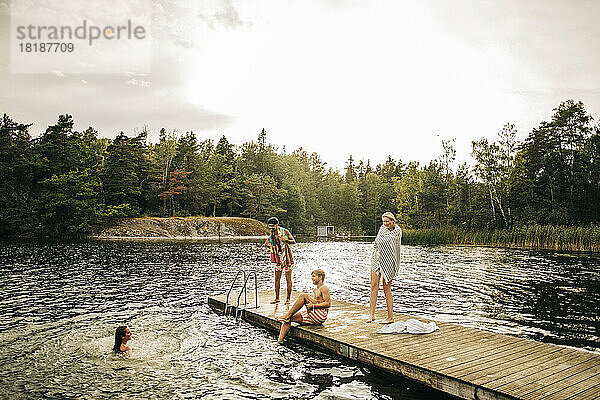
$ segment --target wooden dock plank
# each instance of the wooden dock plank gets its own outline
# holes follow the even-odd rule
[[[317,346],[340,356],[402,376],[465,399],[492,400],[536,399],[546,396],[548,400],[572,398],[597,399],[594,389],[600,385],[600,377],[596,371],[600,366],[600,354],[543,343],[444,322],[436,322],[441,330],[425,335],[391,334],[376,334],[381,325],[374,323],[366,323],[368,308],[363,305],[333,300],[328,320],[321,326],[293,326],[289,335],[297,340]],[[242,310],[243,319],[253,324],[277,331],[281,324],[274,320],[275,316],[285,313],[290,307],[283,304],[268,304],[273,295],[271,291],[259,293],[259,309]],[[209,304],[216,309],[223,309],[225,297],[209,298]],[[415,317],[395,313],[395,320],[404,320]],[[382,319],[385,315],[384,310],[378,310],[376,316]],[[254,306],[254,296],[248,295],[249,305]]]
[[[583,363],[570,369],[558,374],[553,375],[553,378],[561,377],[561,379],[555,381],[541,388],[530,392],[523,396],[523,399],[530,400],[543,398],[548,399],[562,399],[569,396],[574,392],[581,391],[580,386],[580,382],[587,382],[587,386],[600,376],[600,366],[596,364],[590,366],[584,367],[585,363]],[[561,392],[562,394],[555,395]],[[570,375],[568,371],[572,372]],[[593,360],[588,361],[593,362]]]
[[[589,376],[585,379],[583,379],[577,383],[566,386],[561,389],[541,398],[542,400],[546,400],[563,399],[567,396],[571,395],[574,393],[578,394],[590,388],[590,381],[594,378]],[[597,392],[596,395],[600,396]],[[575,376],[571,377],[575,379]],[[579,399],[579,395],[577,398]]]
[[[461,377],[470,373],[474,368],[477,372],[483,368],[506,364],[507,361],[513,360],[528,356],[535,352],[536,349],[544,348],[538,343],[531,345],[527,343],[522,343],[506,342],[504,345],[496,350],[493,349],[487,353],[481,353],[480,357],[473,359],[470,357],[464,361],[460,359],[454,362],[452,366],[440,369],[441,372],[450,373]]]
[[[469,334],[462,330],[453,330],[446,327],[432,334],[424,335],[411,335],[407,341],[411,343],[433,345],[438,344],[444,348],[446,352],[463,350],[462,345],[468,341],[482,340],[489,337],[486,332],[482,331],[473,334]],[[440,340],[439,335],[444,335],[444,340]],[[412,352],[407,351],[403,353],[407,356]],[[414,351],[420,352],[420,349],[415,349]],[[398,336],[393,334],[387,336]]]
[[[435,360],[422,360],[428,367],[446,373],[458,373],[465,368],[469,369],[483,363],[487,363],[491,360],[498,360],[504,356],[510,355],[521,350],[526,344],[510,341],[505,339],[500,338],[496,341],[476,342],[467,343],[471,348],[462,350],[464,352],[454,352],[447,354],[448,357]]]
[[[477,384],[486,385],[497,382],[503,378],[507,381],[531,374],[532,372],[553,364],[556,360],[568,358],[574,356],[564,348],[559,348],[548,351],[538,352],[522,362],[513,365],[509,367],[504,366],[497,370],[488,370],[484,376],[479,376],[463,375],[462,378],[467,379]]]
[[[464,356],[462,353],[470,350],[470,346],[478,347],[482,352],[478,354],[483,354],[486,352],[480,347],[482,343],[475,341],[470,342],[465,342],[461,344],[461,348],[451,351],[446,351],[442,350],[437,352],[437,354],[431,354],[431,349],[423,349],[423,353],[420,355],[414,353],[404,357],[401,352],[393,352],[392,356],[403,359],[407,362],[417,362],[421,365],[425,366],[429,369],[440,371],[444,369],[452,367],[467,361],[476,361],[478,358],[476,353],[470,353]],[[503,350],[501,346],[499,350]]]
[[[406,335],[401,342],[402,346],[397,347],[394,351],[402,354],[406,357],[413,355],[423,355],[424,351],[435,352],[439,353],[445,351],[449,351],[457,348],[468,339],[461,337],[455,338],[453,332],[437,331],[427,335]],[[372,340],[378,341],[382,340],[389,341],[398,341],[398,334],[385,334],[387,335],[377,334],[372,336]],[[441,337],[442,333],[444,336],[443,340]],[[385,339],[381,337],[385,335]]]
[[[497,387],[543,371],[553,371],[547,373],[550,374],[560,371],[560,366],[567,370],[572,364],[570,363],[581,359],[580,355],[567,348],[562,348],[557,352],[547,354],[541,358],[537,359],[533,358],[523,363],[514,366],[504,371],[505,373],[491,374],[488,379],[483,377],[480,379],[473,379],[473,382],[491,387]]]
[[[600,384],[592,387],[589,387],[583,391],[578,393],[576,393],[565,399],[566,400],[589,400],[600,399]]]
[[[401,354],[408,360],[412,357],[422,358],[431,357],[438,357],[442,354],[449,353],[452,351],[461,352],[460,347],[469,342],[469,338],[462,338],[457,340],[453,343],[449,344],[445,338],[441,340],[442,331],[423,336],[430,336],[429,340],[425,341],[418,340],[413,342],[411,335],[403,335],[401,343],[403,345],[390,350],[392,355]],[[379,334],[372,339],[370,344],[378,345],[378,343],[383,343],[394,342],[398,343],[399,339],[397,334],[387,334],[385,335]],[[418,346],[411,346],[411,344],[418,344]],[[384,341],[382,340],[381,336],[385,336]]]
[[[535,395],[529,396],[527,395],[543,389],[557,382],[564,380],[577,373],[585,370],[594,366],[598,366],[600,362],[596,359],[589,359],[579,363],[579,358],[566,365],[560,363],[523,377],[518,379],[513,380],[505,384],[497,385],[490,385],[491,388],[510,393],[517,393],[522,399],[532,398],[536,398]]]
[[[449,345],[440,337],[441,331],[424,336],[431,336],[431,341],[424,342],[425,344],[421,346],[422,340],[415,342],[420,346],[412,347],[411,345],[412,339],[420,339],[420,337],[416,337],[412,335],[402,335],[402,337],[397,337],[400,335],[387,335],[375,334],[367,340],[363,339],[357,344],[370,351],[379,352],[385,350],[388,355],[394,357],[402,355],[407,362],[409,361],[432,357],[440,357],[447,352]],[[464,344],[469,342],[468,338],[464,338]],[[457,352],[464,351],[459,348],[454,350]]]
[[[489,378],[490,375],[496,376],[499,374],[509,374],[508,370],[512,367],[518,366],[522,368],[521,364],[531,360],[533,360],[542,355],[547,355],[547,352],[541,352],[538,350],[545,350],[541,347],[535,350],[529,349],[521,351],[494,361],[471,366],[471,368],[458,371],[454,374],[456,376],[474,383],[480,379],[485,378]]]
[[[420,360],[423,362],[427,360],[433,360],[451,358],[453,353],[459,353],[466,350],[465,349],[470,342],[465,339],[461,341],[450,344],[446,343],[446,338],[441,338],[442,332],[430,334],[432,337],[430,341],[412,343],[404,343],[403,346],[390,350],[390,355],[394,357],[401,357],[407,361]],[[475,340],[472,338],[471,342]]]

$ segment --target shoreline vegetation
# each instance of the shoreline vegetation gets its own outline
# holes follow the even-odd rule
[[[403,230],[403,244],[412,245],[440,245],[445,244],[452,245],[485,246],[503,248],[524,248],[544,250],[573,251],[600,252],[600,227],[596,226],[586,227],[572,227],[531,225],[533,226],[515,227],[508,230],[490,230],[470,231],[458,229],[453,227],[438,229],[409,229]]]
[[[532,225],[521,227],[516,227],[506,230],[480,230],[476,231],[462,230],[454,227],[425,229],[403,229],[403,245],[451,245],[484,246],[503,248],[526,248],[544,250],[600,252],[600,226],[582,227],[550,226]],[[120,240],[179,240],[183,241],[248,240],[264,239],[269,233],[265,223],[250,218],[232,217],[173,217],[167,218],[153,217],[126,218],[114,225],[103,229],[89,238],[93,239]],[[345,239],[371,239],[375,236],[340,235],[335,238]],[[306,237],[317,237],[305,234]]]
[[[265,128],[252,140],[236,146],[223,135],[217,142],[190,131],[184,133],[164,128],[152,132],[146,126],[128,135],[123,132],[98,132],[93,126],[79,132],[71,115],[62,115],[44,131],[27,123],[15,121],[5,114],[0,120],[0,237],[87,238],[102,229],[113,227],[125,219],[147,216],[148,229],[166,229],[159,235],[187,237],[188,233],[179,234],[176,227],[160,227],[155,217],[249,218],[264,222],[272,215],[295,234],[315,234],[315,227],[332,225],[340,236],[371,236],[377,233],[383,212],[394,212],[400,227],[415,230],[414,241],[421,243],[474,244],[508,246],[528,246],[564,249],[598,249],[597,227],[600,223],[600,126],[581,103],[570,99],[562,102],[554,109],[549,121],[543,121],[524,136],[518,133],[514,124],[507,123],[496,132],[481,132],[487,136],[472,140],[472,163],[457,164],[454,139],[444,140],[428,164],[392,158],[396,151],[392,146],[387,160],[374,166],[368,158],[356,159],[350,155],[342,171],[329,167],[319,154],[300,148],[290,151],[268,143]],[[201,235],[219,237],[219,230]],[[407,136],[415,133],[398,131]]]

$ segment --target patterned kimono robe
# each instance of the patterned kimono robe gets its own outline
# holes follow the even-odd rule
[[[290,239],[291,233],[287,229],[278,226],[277,238],[272,234],[267,241],[270,247],[271,252],[270,261],[278,266],[289,269],[293,267],[294,262],[291,250],[290,244],[285,242],[281,242],[280,238]]]
[[[382,275],[385,282],[391,282],[398,272],[400,260],[400,251],[402,232],[401,228],[397,225],[391,231],[382,224],[374,242],[374,249],[371,260],[371,269],[379,275]]]

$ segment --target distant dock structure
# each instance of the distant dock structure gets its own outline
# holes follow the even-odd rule
[[[316,231],[317,229],[317,236],[320,237],[334,237],[335,233],[334,226],[333,226],[327,225],[329,226],[317,226]]]

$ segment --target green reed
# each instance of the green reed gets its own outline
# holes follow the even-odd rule
[[[600,226],[579,227],[539,225],[527,225],[504,230],[480,230],[476,231],[464,230],[452,227],[436,229],[403,229],[403,244],[442,244],[479,245],[499,247],[526,248],[533,248],[572,251],[600,251]]]

